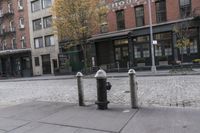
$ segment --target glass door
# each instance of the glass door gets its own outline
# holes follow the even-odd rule
[[[128,66],[129,61],[128,46],[117,46],[119,47],[115,47],[115,60],[119,65],[120,68],[127,68]]]

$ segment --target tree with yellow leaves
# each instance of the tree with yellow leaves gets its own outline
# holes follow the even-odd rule
[[[106,14],[107,10],[106,6],[103,6],[100,0],[55,0],[55,1],[52,8],[52,12],[54,16],[55,16],[53,20],[53,24],[56,29],[59,38],[67,38],[70,43],[69,47],[73,47],[75,45],[80,45],[84,56],[84,64],[86,68],[88,66],[87,55],[87,41],[97,29],[98,29],[101,22],[99,16],[102,14]]]
[[[184,52],[184,50],[183,52],[184,48],[187,48],[191,46],[191,42],[189,38],[190,34],[190,28],[189,30],[190,24],[188,21],[184,21],[186,22],[179,23],[174,26],[173,31],[175,32],[177,39],[176,44],[177,48],[179,48],[181,55],[181,62],[183,62]]]

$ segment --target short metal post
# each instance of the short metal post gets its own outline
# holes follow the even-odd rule
[[[107,92],[106,83],[107,79],[106,72],[104,70],[100,69],[99,72],[98,70],[95,76],[97,83],[97,101],[95,102],[98,106],[98,109],[104,110],[109,108],[107,106],[109,102],[108,100],[107,102]]]
[[[80,72],[78,72],[76,76],[77,78],[78,91],[79,105],[80,106],[85,106],[84,102],[84,98],[83,85],[83,79],[82,81],[83,74]]]
[[[138,108],[138,104],[137,91],[136,76],[135,77],[136,73],[135,70],[131,69],[130,69],[128,73],[129,75],[130,90],[131,102],[131,107],[134,108]]]

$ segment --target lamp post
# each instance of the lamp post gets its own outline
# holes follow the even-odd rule
[[[151,5],[151,0],[147,0],[148,2],[149,15],[149,19],[150,31],[150,38],[151,48],[152,62],[151,70],[154,74],[155,73],[157,72],[155,64],[155,57],[154,52],[153,39],[153,35],[152,20]]]

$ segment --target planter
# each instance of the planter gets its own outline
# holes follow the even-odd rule
[[[137,63],[137,66],[140,67],[144,67],[145,65],[145,63]]]
[[[168,61],[159,61],[159,65],[161,66],[168,65]]]

